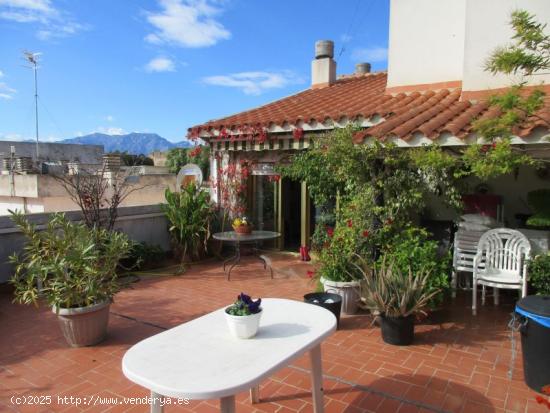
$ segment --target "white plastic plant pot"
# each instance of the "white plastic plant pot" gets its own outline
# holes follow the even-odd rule
[[[358,309],[358,304],[360,297],[359,290],[360,292],[360,281],[355,281],[343,282],[327,280],[323,278],[320,280],[324,287],[324,292],[339,294],[342,298],[342,311],[344,314],[351,315],[356,313]]]
[[[226,318],[229,329],[232,335],[237,338],[242,339],[248,339],[253,337],[257,334],[262,313],[263,310],[261,310],[257,313],[246,316],[239,316],[228,314],[226,310],[225,314]]]

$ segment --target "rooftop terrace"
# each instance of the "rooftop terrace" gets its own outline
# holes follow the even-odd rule
[[[304,293],[312,291],[314,286],[305,274],[311,266],[285,254],[272,254],[275,279],[269,278],[255,261],[243,259],[244,264],[232,273],[232,281],[226,281],[219,261],[210,261],[194,266],[183,276],[160,275],[143,277],[131,288],[118,294],[112,307],[108,339],[99,345],[86,348],[68,348],[59,330],[55,316],[47,309],[11,304],[11,294],[6,289],[0,293],[0,318],[2,322],[2,337],[0,341],[0,411],[41,412],[61,411],[66,412],[145,412],[149,407],[142,405],[79,405],[58,403],[57,396],[116,398],[149,396],[147,390],[128,381],[121,372],[121,359],[127,348],[141,340],[228,304],[243,290],[262,297],[281,297],[301,300]],[[414,346],[396,347],[382,343],[379,328],[371,325],[371,315],[363,314],[343,318],[340,329],[322,344],[326,412],[381,412],[472,412],[479,413],[500,412],[528,413],[545,412],[546,408],[536,403],[535,394],[524,385],[519,342],[512,379],[508,378],[511,355],[510,333],[507,328],[513,301],[504,299],[500,306],[486,305],[475,318],[471,314],[468,298],[459,295],[456,300],[417,326]],[[237,412],[312,412],[308,358],[302,358],[261,384],[259,404],[252,405],[245,393],[237,395]],[[218,412],[218,401],[193,401],[187,406],[167,407],[165,411]],[[10,400],[15,395],[52,396],[52,405],[14,405]]]

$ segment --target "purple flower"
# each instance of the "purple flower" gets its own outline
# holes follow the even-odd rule
[[[248,304],[248,308],[250,312],[250,313],[254,314],[259,312],[260,310],[261,298],[259,298],[259,299]]]

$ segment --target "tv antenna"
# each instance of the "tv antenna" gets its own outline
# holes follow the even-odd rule
[[[42,53],[35,53],[27,51],[23,52],[25,60],[32,66],[29,66],[33,69],[34,75],[34,92],[35,104],[35,125],[36,147],[36,152],[37,162],[39,162],[39,129],[38,106],[38,86],[37,73],[38,69],[39,57]]]

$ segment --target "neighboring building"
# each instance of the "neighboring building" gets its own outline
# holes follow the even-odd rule
[[[507,87],[515,80],[505,76],[493,76],[483,70],[485,60],[496,47],[510,42],[512,31],[508,24],[511,12],[519,7],[537,15],[539,21],[550,24],[550,9],[546,0],[391,0],[388,72],[370,73],[370,64],[358,64],[355,74],[337,77],[332,41],[317,42],[315,57],[312,63],[312,81],[310,89],[257,108],[190,128],[190,138],[201,138],[210,144],[213,153],[211,170],[214,183],[219,167],[244,159],[252,160],[256,165],[249,183],[249,207],[253,220],[259,228],[276,230],[283,233],[282,246],[291,248],[308,244],[312,228],[314,210],[304,184],[285,179],[278,181],[270,179],[275,164],[285,161],[295,151],[307,149],[311,141],[319,133],[345,126],[351,122],[365,128],[355,138],[357,143],[368,143],[375,139],[391,142],[403,147],[414,147],[435,142],[446,147],[460,147],[479,140],[472,131],[473,119],[495,116],[495,112],[484,99],[491,93]],[[495,181],[493,189],[500,193],[507,208],[508,220],[513,219],[513,214],[526,209],[520,194],[549,184],[530,170],[520,172],[520,178],[512,182]],[[547,123],[535,116],[525,121],[512,142],[536,151],[549,148]],[[537,85],[550,79],[550,74],[540,74],[527,79],[528,84]],[[550,100],[538,115],[550,122]]]
[[[167,157],[167,151],[153,151],[152,153],[148,155],[148,157],[153,159],[154,166],[159,167],[166,167]]]
[[[20,210],[26,213],[54,212],[80,209],[70,198],[60,182],[53,177],[54,173],[70,173],[70,171],[79,171],[86,172],[102,170],[107,159],[111,160],[113,157],[104,155],[102,146],[48,143],[39,143],[39,158],[36,157],[36,144],[23,142],[0,142],[0,157],[2,157],[2,171],[0,177],[0,215],[7,215],[9,210]],[[122,167],[121,173],[131,178],[132,187],[137,188],[122,202],[121,206],[155,205],[164,201],[164,192],[166,188],[175,189],[176,176],[169,173],[166,168],[149,166]]]

